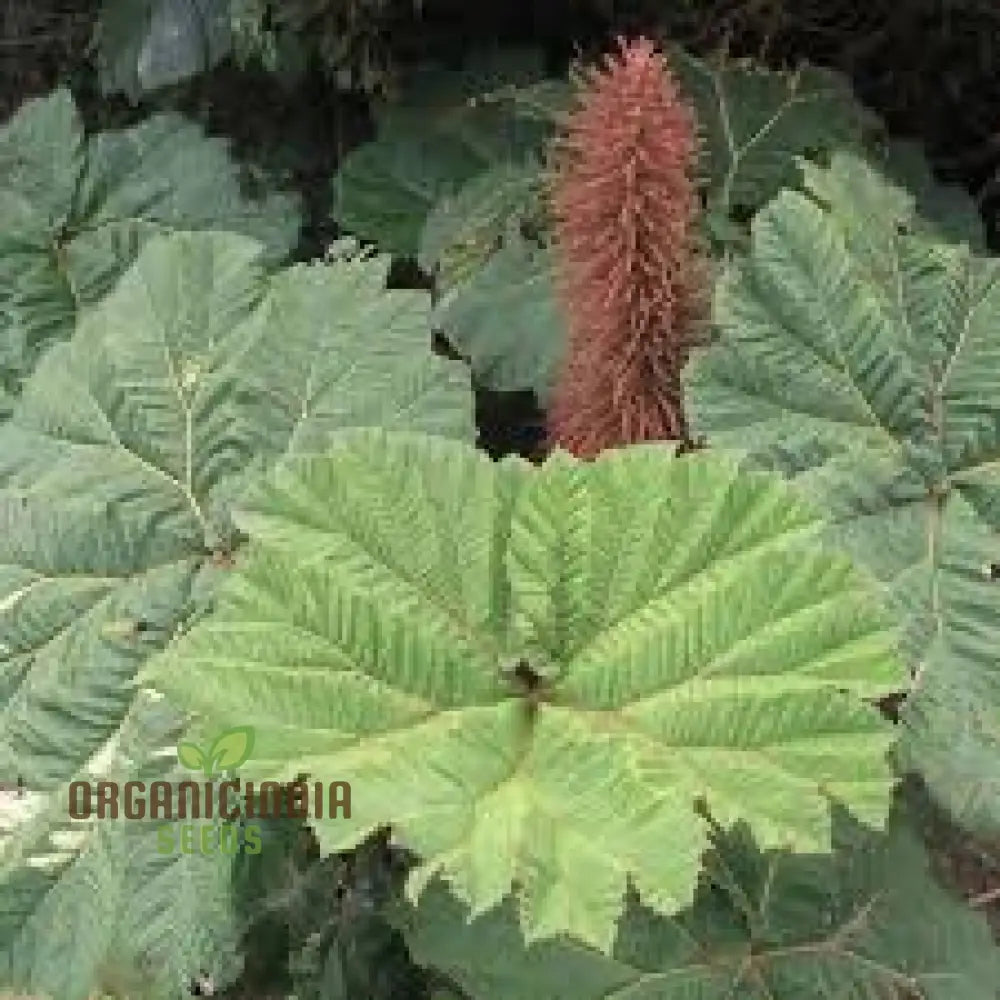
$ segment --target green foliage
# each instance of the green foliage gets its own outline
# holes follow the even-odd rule
[[[515,170],[540,151],[549,129],[539,123],[520,120],[504,106],[477,99],[506,80],[527,81],[541,74],[539,53],[530,51],[503,58],[490,52],[470,55],[467,70],[450,72],[429,67],[411,76],[400,99],[385,105],[378,117],[376,139],[351,151],[343,160],[335,180],[334,214],[339,224],[359,237],[374,240],[384,251],[415,257],[420,250],[421,232],[429,212],[442,198],[455,196],[466,182],[492,168]]]
[[[834,823],[834,854],[825,856],[760,850],[745,825],[712,831],[712,845],[691,906],[671,920],[657,915],[630,895],[613,954],[609,956],[566,939],[523,945],[513,901],[470,922],[464,908],[435,881],[417,911],[400,916],[416,958],[445,968],[472,1000],[601,1000],[612,997],[633,1000],[837,1000],[856,997],[993,1000],[1000,973],[1000,955],[983,923],[932,882],[923,852],[896,814],[886,834],[872,834],[838,813]]]
[[[975,201],[964,188],[955,184],[942,184],[934,179],[926,159],[918,145],[910,141],[894,140],[886,144],[874,161],[879,168],[894,185],[905,189],[913,197],[917,214],[910,217],[910,224],[917,230],[942,236],[950,242],[967,242],[972,250],[978,253],[986,252],[986,237],[982,218]]]
[[[508,235],[499,250],[491,254],[484,265],[446,291],[436,304],[432,322],[462,355],[470,359],[472,371],[481,382],[493,389],[504,391],[531,388],[544,406],[554,382],[563,349],[563,317],[552,286],[550,254],[514,231]]]
[[[382,139],[356,150],[352,180],[343,190],[341,221],[396,253],[410,253],[417,215],[426,215],[418,253],[422,268],[436,276],[442,297],[434,321],[458,352],[467,357],[478,379],[495,391],[531,388],[545,405],[564,349],[565,326],[553,294],[540,161],[502,161],[469,177],[446,143],[436,148],[432,170],[413,143],[428,141],[426,136],[397,145]],[[861,149],[869,133],[877,131],[871,117],[858,105],[843,77],[811,67],[785,74],[734,62],[717,67],[672,48],[669,62],[695,108],[704,138],[702,167],[709,209],[706,220],[710,235],[721,247],[743,242],[744,221],[785,185],[799,178],[798,154],[823,157],[839,145]],[[548,135],[573,104],[570,85],[546,80],[521,85],[506,83],[482,94],[474,109],[539,126],[539,135]],[[454,183],[466,178],[455,191],[429,179],[449,175]],[[437,112],[428,102],[421,120],[424,130]],[[438,198],[429,213],[423,208]]]
[[[688,413],[710,449],[677,457],[667,444],[621,449],[584,464],[558,452],[539,467],[474,451],[472,380],[546,397],[564,334],[553,296],[544,187],[546,145],[573,92],[567,81],[544,78],[538,52],[474,57],[465,72],[419,71],[377,112],[378,138],[348,155],[337,178],[337,221],[433,274],[435,293],[386,289],[390,258],[338,242],[319,263],[287,264],[301,221],[291,196],[246,197],[225,143],[171,114],[87,137],[68,92],[27,103],[0,132],[0,784],[17,775],[27,794],[0,789],[0,989],[60,1000],[174,1000],[193,977],[297,1000],[503,1000],[608,997],[721,1000],[993,1000],[1000,964],[986,921],[934,883],[910,813],[890,803],[900,769],[918,769],[937,800],[973,830],[1000,826],[1000,673],[996,670],[998,539],[997,273],[974,202],[935,180],[916,147],[885,141],[839,77],[807,68],[794,75],[673,55],[703,125],[709,246],[719,261],[714,340],[687,371]],[[287,71],[314,52],[368,89],[386,67],[367,61],[382,0],[144,0],[127,8],[107,0],[103,83],[135,97],[236,53]],[[69,819],[71,780],[202,780],[238,766],[241,779],[352,781],[351,817],[259,819],[262,853],[158,851],[162,820]],[[902,725],[888,724],[877,703],[906,689]],[[469,362],[444,361],[429,349],[439,329]],[[167,50],[151,43],[185,17]]]
[[[87,992],[104,961],[140,959],[121,950],[101,914],[122,893],[135,892],[142,907],[190,906],[170,918],[209,934],[199,889],[174,900],[170,882],[134,881],[117,868],[110,895],[81,900],[75,877],[105,879],[118,862],[119,824],[89,821],[77,835],[79,845],[47,882],[21,887],[27,860],[41,857],[58,823],[66,824],[66,787],[109,743],[123,738],[133,706],[137,671],[148,657],[211,605],[214,589],[238,541],[228,511],[250,478],[286,456],[322,446],[335,428],[375,422],[470,438],[473,431],[468,375],[426,350],[430,304],[425,293],[385,290],[387,259],[355,257],[268,273],[263,244],[233,233],[183,233],[151,239],[114,289],[82,318],[71,338],[45,353],[0,434],[0,501],[6,530],[0,541],[0,633],[4,672],[0,676],[0,775],[19,774],[40,796],[40,815],[25,827],[17,824],[0,857],[0,889],[12,924],[0,937],[0,956],[13,967],[16,984],[45,983],[68,968],[51,956],[80,948],[73,988]],[[79,916],[65,921],[51,916],[63,892]],[[177,941],[170,961],[193,962],[201,953]],[[155,860],[155,839],[148,829],[143,849]],[[93,924],[96,937],[75,936],[80,924]]]
[[[453,195],[446,195],[435,204],[422,227],[417,263],[429,274],[435,274],[437,291],[446,293],[466,279],[473,279],[495,253],[501,252],[507,236],[513,230],[519,234],[525,227],[539,236],[545,228],[544,192],[538,164],[529,160],[519,164],[504,162],[472,177]]]
[[[240,969],[238,925],[234,917],[229,857],[218,854],[156,853],[158,820],[72,821],[67,814],[67,795],[64,788],[56,795],[30,794],[22,816],[0,818],[0,985],[33,994],[68,1000],[86,1000],[99,990],[123,997],[174,1000],[179,983],[187,982],[193,968],[206,970],[219,982],[229,981]],[[162,700],[143,691],[128,711],[116,720],[115,737],[92,762],[86,780],[182,780],[170,756],[155,755],[175,742],[183,721]],[[76,711],[99,708],[99,689],[78,686]],[[68,743],[80,734],[72,721],[63,721],[63,735]],[[112,675],[106,686],[110,689],[119,675]],[[114,702],[104,709],[115,713]]]
[[[376,1000],[395,1000],[398,996],[424,998],[427,976],[411,964],[401,933],[387,919],[405,873],[405,866],[397,863],[382,837],[372,837],[350,855],[331,854],[322,858],[306,824],[302,820],[270,819],[256,821],[263,834],[263,847],[258,855],[238,855],[234,869],[234,886],[239,910],[245,921],[247,949],[253,963],[257,987],[281,995],[289,993],[300,1000],[354,1000],[357,996]]]
[[[391,86],[395,70],[384,35],[392,14],[400,6],[389,0],[230,0],[235,56],[243,64],[256,60],[283,79],[294,82],[313,58],[345,90],[357,90],[367,94],[380,93]],[[412,0],[413,12],[420,13],[422,0]]]
[[[807,193],[784,191],[754,219],[751,253],[733,264],[718,287],[715,314],[720,340],[689,369],[689,397],[696,430],[715,444],[748,448],[754,465],[780,469],[796,478],[836,518],[839,538],[880,578],[906,624],[903,650],[917,681],[906,711],[906,761],[920,770],[937,796],[965,825],[1000,829],[1000,674],[996,666],[996,587],[990,567],[999,564],[996,462],[1000,406],[997,390],[997,262],[935,236],[914,214],[914,199],[855,158],[837,154],[830,169],[806,168]]]
[[[501,902],[516,879],[521,923],[528,941],[567,932],[599,949],[610,950],[628,878],[654,910],[669,914],[690,902],[706,832],[693,807],[701,799],[726,823],[748,819],[764,846],[829,851],[831,802],[843,802],[876,826],[883,820],[892,781],[885,755],[892,732],[867,701],[898,686],[903,676],[891,652],[893,632],[868,587],[846,560],[816,543],[821,522],[774,477],[736,473],[734,462],[713,454],[674,459],[668,447],[636,448],[583,465],[559,452],[540,469],[510,458],[499,465],[459,441],[365,428],[342,434],[328,453],[290,459],[250,497],[237,521],[253,541],[216,609],[149,666],[148,682],[225,725],[244,719],[258,730],[252,777],[286,780],[302,772],[352,783],[352,815],[314,821],[324,850],[346,850],[386,823],[422,861],[407,882],[412,899],[436,873],[479,915]]]
[[[232,55],[241,67],[256,62],[289,83],[297,81],[314,56],[328,73],[336,75],[346,88],[373,94],[389,84],[393,71],[385,45],[379,40],[390,12],[389,0],[130,0],[104,0],[93,41],[99,86],[103,95],[125,94],[134,104],[153,91],[187,81],[211,69]]]
[[[786,186],[795,184],[799,176],[797,156],[821,157],[834,149],[861,149],[867,132],[878,130],[877,120],[856,102],[848,81],[841,75],[808,65],[792,73],[768,71],[747,61],[723,61],[717,65],[695,58],[679,47],[670,48],[670,64],[694,106],[705,145],[704,163],[712,213],[721,220],[746,219]]]
[[[10,402],[49,344],[70,337],[78,315],[99,301],[132,262],[150,236],[180,230],[221,228],[262,239],[269,264],[283,260],[297,240],[301,220],[296,198],[272,193],[257,202],[242,195],[238,175],[224,141],[207,138],[198,127],[174,115],[157,115],[128,130],[103,132],[87,139],[70,93],[61,89],[47,97],[30,101],[0,130],[0,382],[9,399],[0,416],[9,412]]]

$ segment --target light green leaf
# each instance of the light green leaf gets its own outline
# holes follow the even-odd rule
[[[775,199],[754,221],[752,251],[719,285],[715,308],[719,341],[691,363],[687,371],[688,407],[695,431],[720,447],[746,447],[754,465],[780,469],[796,478],[838,522],[837,534],[882,581],[905,626],[903,650],[918,682],[906,709],[905,760],[927,778],[936,797],[963,823],[978,828],[1000,829],[1000,676],[995,655],[1000,594],[988,568],[1000,561],[1000,481],[996,474],[1000,445],[1000,354],[994,333],[1000,318],[1000,271],[995,260],[973,256],[966,247],[935,242],[912,216],[912,199],[906,199],[860,160],[837,156],[828,171],[810,167],[806,179],[816,198],[788,192]]]
[[[234,543],[228,507],[256,474],[290,454],[323,447],[330,433],[347,425],[418,425],[431,432],[471,439],[474,433],[469,379],[461,364],[440,359],[427,350],[429,295],[411,291],[385,291],[388,260],[355,258],[328,265],[298,266],[268,279],[260,264],[261,244],[232,234],[177,234],[152,240],[116,288],[82,323],[73,338],[47,354],[0,435],[0,498],[8,530],[0,544],[0,634],[12,672],[0,706],[0,771],[24,773],[31,781],[51,780],[92,751],[92,739],[106,738],[129,694],[129,679],[147,654],[168,640],[187,614],[192,596],[221,574],[209,557]],[[145,623],[157,641],[114,640],[104,627],[125,620]],[[84,691],[101,692],[103,712],[86,712]],[[77,728],[53,718],[42,703],[59,704]]]
[[[233,906],[232,857],[225,854],[184,853],[177,848],[177,828],[157,817],[75,820],[68,816],[66,787],[31,796],[31,810],[13,825],[0,828],[0,991],[77,1000],[105,995],[144,997],[150,1000],[176,1000],[179,985],[188,982],[192,968],[206,970],[220,986],[231,983],[241,970],[240,922]],[[192,776],[179,768],[173,753],[183,720],[162,699],[142,691],[111,741],[95,757],[85,780],[117,782],[120,789],[126,781],[167,781],[175,784]],[[172,835],[174,851],[158,852],[162,827]],[[134,801],[149,801],[140,794]]]
[[[301,218],[295,198],[274,194],[258,202],[244,196],[225,141],[206,137],[199,127],[174,115],[155,116],[128,130],[102,132],[87,141],[69,92],[64,90],[27,102],[0,131],[0,384],[13,395],[50,343],[68,338],[78,317],[108,292],[150,236],[178,230],[224,229],[260,238],[265,244],[268,263],[282,261],[297,238]]]
[[[385,291],[388,260],[355,258],[268,274],[262,244],[234,233],[186,233],[151,239],[113,291],[85,316],[70,340],[52,347],[29,380],[11,418],[0,430],[0,687],[0,774],[17,774],[64,809],[67,786],[108,741],[118,738],[136,695],[136,677],[143,663],[212,606],[217,583],[241,557],[230,508],[253,476],[301,450],[324,446],[335,429],[385,421],[472,440],[474,429],[469,376],[460,364],[438,358],[428,349],[430,296],[412,291]],[[28,929],[18,941],[19,956],[52,955],[30,935],[53,934],[41,889],[11,908]],[[45,851],[48,814],[29,852],[0,858],[0,916],[37,851]],[[66,872],[106,864],[77,853]],[[80,965],[77,980],[86,991],[90,966]],[[0,950],[12,946],[10,935],[0,937]],[[167,753],[176,759],[176,736]],[[120,622],[137,623],[123,634]],[[154,834],[145,849],[156,852]]]
[[[220,735],[212,745],[209,758],[214,769],[234,769],[246,762],[252,752],[254,743],[254,732],[251,726],[233,727]]]
[[[192,770],[202,770],[209,758],[205,754],[197,745],[189,742],[182,742],[178,744],[177,752],[178,761],[185,767]]]
[[[901,684],[903,671],[892,652],[896,636],[868,583],[844,557],[818,544],[823,524],[778,477],[736,472],[736,461],[712,453],[674,458],[668,446],[633,447],[584,464],[558,452],[540,469],[510,458],[499,464],[458,441],[360,428],[338,436],[327,454],[291,458],[248,499],[238,522],[254,541],[215,610],[148,667],[151,681],[219,726],[243,719],[257,729],[251,777],[283,779],[301,773],[351,783],[352,816],[314,822],[325,850],[346,850],[386,822],[423,863],[409,877],[411,898],[437,873],[477,915],[500,903],[516,882],[522,929],[529,941],[566,932],[600,949],[609,950],[629,878],[652,909],[668,914],[690,903],[707,832],[693,805],[702,797],[723,823],[748,818],[764,846],[830,851],[830,802],[844,802],[867,822],[881,824],[893,781],[886,754],[893,733],[869,701]]]

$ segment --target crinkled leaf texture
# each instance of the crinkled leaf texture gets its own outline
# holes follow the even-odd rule
[[[558,451],[540,469],[514,458],[498,464],[460,441],[361,428],[341,434],[328,454],[292,458],[249,499],[237,521],[254,541],[215,610],[149,666],[151,681],[219,726],[245,722],[258,730],[254,753],[240,775],[286,779],[304,771],[320,781],[350,781],[352,815],[314,821],[326,850],[348,849],[385,822],[423,860],[407,884],[412,899],[436,873],[478,914],[501,902],[515,882],[527,940],[568,933],[604,951],[611,947],[629,876],[651,908],[668,913],[690,903],[707,830],[694,805],[702,797],[720,821],[749,820],[764,845],[822,852],[830,850],[830,802],[842,801],[875,825],[884,819],[892,781],[887,752],[893,730],[867,700],[898,686],[904,673],[893,652],[895,634],[866,581],[845,557],[816,543],[823,522],[776,476],[736,472],[736,460],[713,454],[674,457],[668,445],[633,447],[583,464]]]
[[[70,92],[61,89],[46,97],[28,101],[0,131],[0,386],[15,393],[49,343],[70,337],[78,315],[110,290],[150,236],[176,230],[224,229],[255,237],[265,242],[269,262],[284,259],[298,237],[301,214],[295,197],[277,193],[257,202],[242,195],[237,171],[224,141],[206,137],[200,127],[175,115],[157,115],[128,130],[102,132],[87,140]],[[10,412],[0,395],[0,416]]]
[[[241,971],[240,924],[232,905],[232,857],[223,853],[157,853],[157,828],[166,825],[162,820],[73,821],[67,814],[68,795],[63,791],[54,797],[30,792],[20,804],[20,814],[0,808],[0,987],[62,1000],[85,1000],[96,995],[139,996],[153,1000],[174,1000],[193,975],[204,969],[219,983],[230,982]],[[93,761],[85,777],[88,781],[181,781],[190,776],[176,767],[175,744],[183,722],[162,698],[144,690],[106,748]]]
[[[49,803],[41,827],[30,831],[40,845],[65,804],[65,784],[119,736],[135,697],[135,675],[145,660],[207,608],[238,540],[228,510],[251,477],[299,450],[320,449],[338,428],[371,424],[422,428],[472,441],[475,434],[468,371],[459,363],[438,358],[428,349],[430,300],[422,291],[385,291],[389,260],[359,257],[268,273],[262,244],[234,233],[189,233],[154,238],[111,293],[82,320],[72,338],[46,353],[0,433],[0,509],[5,529],[0,538],[0,775],[18,774]],[[50,872],[51,889],[32,881],[33,893],[14,891],[29,859],[16,852],[0,861],[0,910],[22,936],[0,938],[0,954],[43,955],[34,935],[45,934],[52,944],[76,933],[77,924],[48,920],[47,901],[81,865],[102,865],[101,859],[68,861]],[[99,924],[106,898],[69,889],[74,914],[90,910]]]
[[[753,465],[780,469],[798,480],[837,521],[837,535],[883,582],[905,624],[903,650],[918,682],[906,710],[905,761],[919,769],[940,801],[971,828],[1000,829],[1000,592],[991,567],[1000,566],[1000,339],[1000,270],[997,262],[928,235],[926,225],[914,217],[912,199],[859,159],[843,154],[827,169],[807,168],[807,193],[785,191],[755,218],[751,253],[732,267],[718,289],[715,311],[719,340],[690,365],[687,376],[688,405],[695,430],[717,446],[749,448]]]
[[[474,1000],[766,1000],[995,1000],[1000,974],[1000,954],[985,920],[939,887],[928,869],[925,852],[903,825],[901,812],[894,812],[886,835],[863,830],[838,811],[834,818],[834,853],[824,856],[760,850],[744,825],[715,833],[692,905],[671,919],[658,916],[630,897],[611,957],[566,939],[523,945],[512,899],[491,913],[472,919],[438,881],[429,887],[418,909],[399,914],[414,960],[445,972]]]

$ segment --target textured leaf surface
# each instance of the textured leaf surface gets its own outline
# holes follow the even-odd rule
[[[792,191],[781,195],[755,219],[751,255],[729,271],[716,296],[719,342],[691,364],[688,373],[689,407],[696,431],[722,447],[748,447],[754,463],[794,475],[839,521],[839,534],[885,583],[906,625],[903,649],[919,680],[908,706],[907,760],[921,770],[935,793],[962,821],[976,827],[1000,827],[1000,671],[997,667],[999,593],[989,567],[1000,564],[997,458],[1000,454],[1000,359],[995,332],[1000,312],[997,261],[972,256],[967,248],[931,241],[912,218],[912,200],[856,159],[838,156],[830,170],[809,169],[808,185],[822,203]]]
[[[351,783],[352,814],[315,822],[327,850],[348,848],[384,822],[424,861],[408,885],[414,896],[436,872],[479,914],[499,903],[517,880],[522,923],[528,940],[566,932],[605,950],[611,947],[628,875],[652,908],[667,913],[689,903],[706,834],[693,806],[700,796],[723,821],[750,820],[763,843],[821,852],[830,848],[829,801],[842,800],[872,823],[884,817],[891,779],[885,753],[892,732],[866,700],[901,683],[885,613],[846,559],[816,544],[821,523],[777,477],[736,475],[734,462],[712,454],[673,459],[667,447],[634,448],[585,465],[558,452],[541,470],[510,458],[499,465],[457,441],[364,429],[343,434],[328,454],[290,459],[248,503],[238,522],[255,541],[216,610],[149,667],[155,683],[219,727],[241,722],[257,727],[257,748],[241,775],[287,778],[299,773]],[[527,669],[540,679],[535,695],[518,688]]]
[[[466,181],[498,164],[522,162],[527,155],[539,149],[548,130],[539,123],[519,119],[504,105],[475,99],[505,80],[525,81],[539,72],[534,66],[495,66],[482,57],[470,59],[470,69],[452,72],[428,70],[418,74],[408,85],[406,100],[390,106],[379,118],[377,139],[347,153],[335,179],[335,215],[341,226],[359,236],[375,240],[383,251],[412,256],[419,254],[421,234],[427,215],[442,197],[456,194]]]
[[[333,429],[382,421],[470,439],[474,433],[469,376],[460,364],[435,357],[428,348],[430,296],[413,291],[385,292],[388,260],[358,258],[327,265],[301,266],[267,277],[261,243],[233,234],[176,234],[151,240],[118,285],[79,325],[72,339],[51,349],[29,381],[10,420],[0,428],[0,509],[5,527],[0,546],[0,775],[22,774],[30,788],[61,798],[67,781],[120,729],[132,702],[136,672],[147,657],[208,607],[236,539],[228,508],[254,474],[298,450],[323,446]]]
[[[612,957],[566,940],[523,945],[513,903],[469,922],[462,906],[437,883],[430,887],[416,912],[404,916],[407,941],[417,961],[444,970],[474,1000],[708,1000],[917,1000],[994,1000],[1000,975],[1000,955],[985,921],[939,888],[929,873],[923,849],[895,820],[888,836],[863,833],[842,820],[835,825],[836,853],[826,857],[760,851],[743,828],[715,835],[693,905],[669,921],[631,901]]]
[[[872,117],[856,102],[846,77],[813,66],[789,74],[758,68],[745,61],[727,60],[721,67],[699,59],[674,46],[669,49],[669,63],[694,106],[705,143],[705,170],[714,201],[728,210],[757,210],[783,187],[798,183],[797,156],[860,146],[865,128],[873,125]]]
[[[242,196],[237,173],[224,141],[207,138],[199,127],[174,115],[156,116],[127,131],[107,131],[87,140],[69,91],[60,90],[45,98],[28,101],[0,132],[0,385],[14,393],[48,344],[68,337],[79,314],[99,300],[130,265],[149,236],[177,230],[226,229],[263,240],[270,261],[283,259],[299,235],[300,213],[293,197],[277,194],[258,202]]]
[[[432,322],[461,354],[469,359],[473,373],[482,383],[497,391],[510,391],[531,388],[544,407],[554,382],[565,344],[565,321],[554,293],[550,252],[512,232],[483,267],[446,292],[436,305]]]
[[[116,995],[175,1000],[179,985],[203,968],[219,983],[229,983],[241,969],[238,951],[240,929],[232,911],[232,858],[224,854],[157,853],[157,831],[163,820],[72,820],[67,813],[68,795],[28,794],[29,810],[14,823],[0,815],[0,986],[60,1000],[86,1000],[100,990]],[[88,781],[177,781],[189,776],[170,767],[170,757],[153,756],[176,740],[182,719],[144,691],[107,747],[95,756],[85,776]]]

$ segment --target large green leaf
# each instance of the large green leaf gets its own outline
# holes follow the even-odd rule
[[[69,337],[78,315],[104,295],[133,260],[148,236],[176,230],[224,229],[243,233],[265,241],[269,261],[282,260],[297,239],[301,218],[295,198],[276,194],[258,202],[242,195],[237,171],[223,140],[207,138],[199,127],[172,114],[154,117],[129,130],[104,132],[87,140],[69,92],[62,89],[45,98],[28,101],[0,131],[0,385],[14,393],[48,344]]]
[[[351,151],[343,160],[335,180],[335,215],[341,226],[361,237],[376,240],[381,250],[414,257],[419,253],[421,233],[427,214],[442,197],[456,194],[466,181],[499,164],[523,162],[527,155],[540,149],[548,130],[542,123],[520,120],[504,105],[475,99],[504,79],[526,80],[540,71],[535,67],[494,65],[495,61],[481,56],[470,59],[470,68],[462,71],[425,70],[408,83],[405,100],[388,107],[379,118],[377,138]]]
[[[989,567],[1000,564],[1000,477],[1000,353],[995,332],[1000,316],[998,262],[974,256],[966,246],[935,242],[913,216],[912,201],[862,162],[844,155],[827,170],[808,168],[808,185],[815,198],[786,191],[755,218],[751,255],[732,267],[718,289],[715,312],[720,339],[688,367],[688,406],[694,429],[721,447],[748,447],[754,465],[780,469],[796,477],[840,523],[838,533],[884,582],[906,625],[904,649],[919,682],[908,707],[907,761],[921,770],[938,798],[967,824],[1000,828],[1000,673],[996,658],[1000,597]]]
[[[261,243],[235,234],[193,232],[152,239],[112,292],[82,320],[71,340],[57,345],[44,356],[0,434],[0,506],[6,531],[0,537],[0,775],[19,774],[50,802],[65,802],[65,786],[122,727],[134,698],[136,673],[146,658],[209,606],[237,539],[228,508],[254,474],[300,451],[324,446],[332,430],[369,423],[410,426],[471,440],[474,434],[469,376],[461,364],[437,358],[429,349],[429,296],[418,291],[385,291],[389,260],[356,258],[290,269],[268,277]],[[12,861],[0,867],[0,904],[21,868]],[[73,933],[46,926],[46,935]]]
[[[939,1000],[995,1000],[1000,973],[1000,954],[985,920],[940,888],[932,878],[923,850],[895,815],[888,835],[872,835],[837,817],[833,857],[760,851],[744,829],[717,832],[692,906],[668,921],[630,900],[612,957],[567,940],[522,944],[512,899],[497,911],[472,919],[438,882],[430,887],[416,912],[402,915],[408,943],[417,961],[446,971],[472,1000],[759,1000],[842,1000],[868,998]]]
[[[384,822],[423,860],[409,881],[411,897],[437,872],[478,915],[499,903],[517,881],[522,924],[528,940],[567,932],[601,949],[610,948],[629,876],[652,908],[669,913],[690,902],[707,831],[694,806],[702,798],[723,822],[750,820],[763,845],[822,852],[830,850],[830,801],[842,801],[875,825],[884,819],[892,780],[886,754],[892,731],[869,701],[901,683],[903,671],[892,653],[895,636],[871,589],[846,558],[817,544],[822,522],[775,476],[736,473],[736,461],[711,454],[674,458],[667,446],[633,447],[585,464],[558,452],[540,469],[513,458],[498,464],[458,441],[365,428],[341,434],[328,454],[291,459],[248,500],[238,521],[254,541],[216,610],[149,666],[151,680],[216,726],[255,725],[256,750],[241,774],[285,780],[299,773],[351,783],[351,815],[314,821],[326,850],[348,849]]]
[[[0,987],[63,1000],[84,1000],[102,994],[172,1000],[193,974],[205,969],[217,983],[229,983],[240,971],[238,922],[232,909],[232,857],[223,853],[157,852],[158,828],[168,824],[156,819],[74,820],[68,814],[66,793],[53,797],[28,792],[18,817],[0,815]],[[177,714],[151,692],[142,692],[111,742],[92,761],[85,777],[89,782],[164,781],[175,783],[185,777],[162,751],[171,749],[183,725]]]
[[[526,240],[516,232],[509,232],[499,250],[492,254],[486,264],[446,291],[435,307],[433,322],[460,353],[469,359],[473,373],[484,384],[499,392],[531,388],[544,407],[555,380],[565,345],[565,322],[553,288],[551,251]]]
[[[683,91],[693,104],[704,141],[704,169],[714,205],[723,212],[756,210],[786,186],[798,182],[798,155],[826,153],[844,147],[860,148],[867,130],[875,127],[875,119],[857,103],[846,76],[807,65],[793,72],[776,72],[743,60],[725,60],[718,64],[696,58],[678,46],[669,47],[670,66],[678,78]]]

